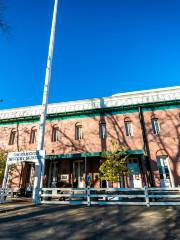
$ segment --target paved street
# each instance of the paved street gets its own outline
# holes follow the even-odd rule
[[[27,204],[22,203],[20,204],[9,204],[1,205],[0,214],[0,240],[13,239],[26,240],[31,239],[35,240],[46,239],[52,240],[57,239],[112,239],[163,239],[180,239],[180,207],[151,207],[151,208],[136,206],[95,206],[91,207],[81,206],[45,206],[41,206],[35,207],[29,203]]]

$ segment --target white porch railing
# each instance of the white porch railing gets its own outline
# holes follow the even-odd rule
[[[11,200],[13,196],[13,190],[11,189],[4,189],[0,188],[0,203],[2,203],[7,202]]]
[[[143,205],[147,206],[160,205],[180,205],[180,188],[173,188],[169,189],[165,188],[148,188],[146,187],[138,189],[132,188],[43,188],[41,194],[41,203],[48,204],[60,204],[79,205],[84,204],[89,206],[92,205]]]

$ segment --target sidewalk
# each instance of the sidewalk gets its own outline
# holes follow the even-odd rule
[[[176,240],[180,239],[180,207],[152,207],[148,208],[143,206],[90,206],[92,207],[82,206],[42,205],[35,206],[30,203],[27,203],[23,202],[3,205],[3,209],[0,215],[0,239],[7,240],[19,240],[23,239],[30,240],[40,240],[44,239],[51,240],[57,240],[61,239],[66,240],[96,239],[105,240],[123,239],[154,240]]]
[[[22,198],[17,198],[12,201],[1,204],[0,205],[0,214],[8,212],[16,211],[27,208],[34,207],[34,205],[31,200],[32,199]]]

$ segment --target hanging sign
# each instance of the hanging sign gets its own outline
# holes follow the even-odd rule
[[[8,154],[7,163],[8,165],[13,164],[24,162],[30,162],[39,163],[41,159],[45,157],[45,151],[43,150],[44,151],[40,150],[42,151],[31,151],[15,152],[9,152]]]

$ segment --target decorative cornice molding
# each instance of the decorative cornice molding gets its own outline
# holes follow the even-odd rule
[[[134,92],[117,94],[110,97],[98,98],[83,100],[77,101],[73,101],[61,103],[49,104],[48,107],[48,114],[52,114],[72,112],[78,111],[89,110],[104,108],[108,108],[122,106],[136,105],[138,104],[153,103],[171,101],[176,100],[180,100],[180,87],[172,87],[170,88],[165,88]],[[30,107],[2,110],[0,112],[0,119],[4,119],[21,118],[31,116],[39,116],[41,113],[41,106],[33,106],[35,107]]]

